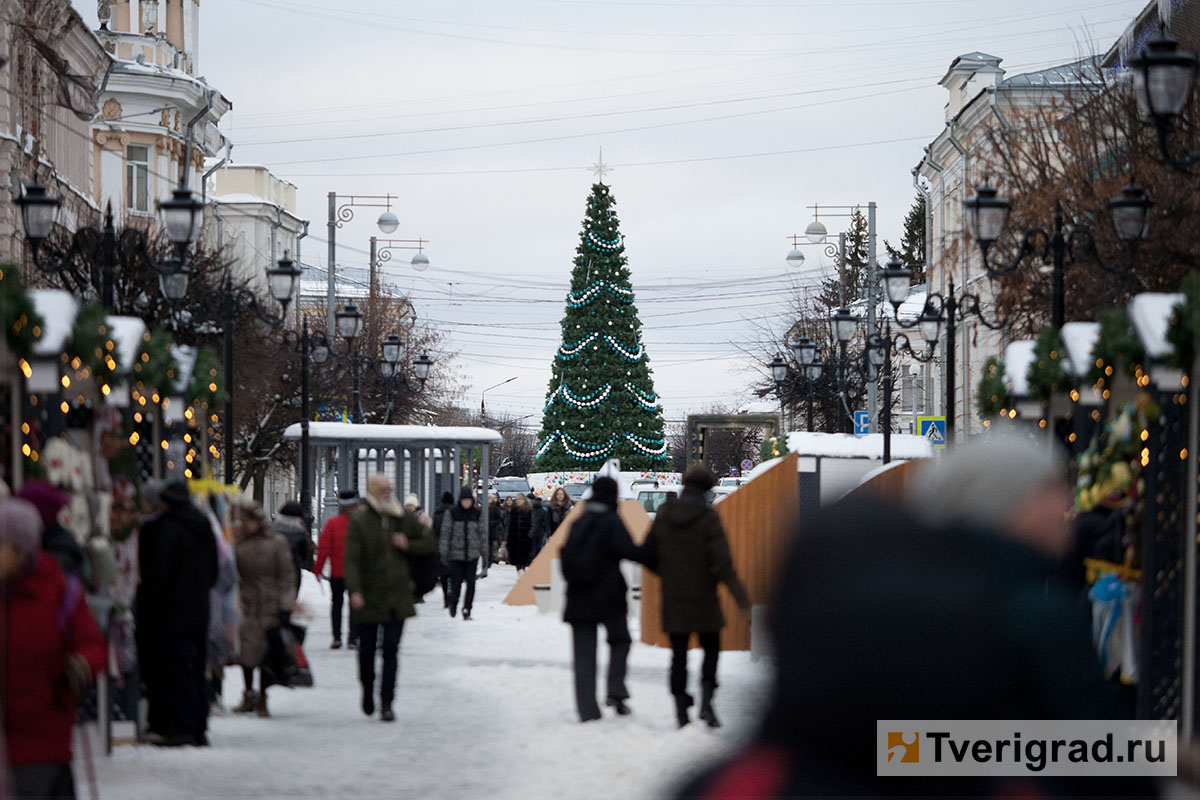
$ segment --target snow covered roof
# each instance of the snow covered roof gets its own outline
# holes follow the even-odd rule
[[[402,445],[411,444],[455,443],[490,444],[503,442],[503,437],[495,430],[477,427],[455,427],[404,425],[362,424],[334,422],[310,422],[309,427],[309,443],[345,443],[352,442]],[[289,425],[284,434],[286,439],[299,441],[301,434],[301,423]]]
[[[1101,83],[1101,75],[1095,59],[1087,58],[1073,62],[1050,67],[1042,70],[1020,74],[1004,79],[1001,83],[1001,88],[1058,88]]]
[[[43,320],[42,334],[33,347],[34,356],[56,358],[63,350],[71,336],[73,328],[80,306],[78,299],[68,291],[56,289],[34,289],[29,293],[36,310]]]
[[[248,204],[252,203],[259,204],[277,205],[276,203],[258,195],[250,193],[230,193],[213,197],[211,199],[215,202],[223,204]]]
[[[857,436],[853,435],[811,432],[791,432],[787,438],[788,450],[803,456],[818,456],[830,458],[859,458],[882,459],[883,434],[876,433]],[[891,452],[894,459],[912,459],[931,457],[933,447],[925,438],[917,435],[892,433],[891,438]]]
[[[1155,361],[1165,361],[1174,350],[1166,338],[1169,323],[1174,307],[1184,301],[1184,295],[1180,293],[1141,293],[1132,298],[1127,307],[1130,321],[1150,360]]]
[[[1005,350],[1005,373],[1009,388],[1015,398],[1028,397],[1031,393],[1028,377],[1029,368],[1034,362],[1034,350],[1037,342],[1030,340],[1021,340],[1010,343]]]
[[[911,323],[919,318],[925,307],[928,295],[926,283],[912,286],[908,296],[899,308],[897,318],[906,323]],[[881,320],[885,318],[893,318],[893,306],[886,298],[877,303],[876,319]],[[867,301],[863,298],[849,304],[848,308],[852,314],[861,319],[866,317],[868,309]],[[836,312],[836,309],[830,309],[830,315]]]
[[[143,320],[137,317],[127,316],[107,316],[106,321],[109,334],[115,345],[119,367],[122,372],[129,372],[137,358],[143,343],[143,336],[146,331],[146,326]]]
[[[1092,365],[1093,360],[1092,351],[1099,336],[1100,328],[1099,323],[1091,322],[1066,322],[1060,332],[1066,352],[1067,359],[1064,365],[1067,371],[1077,379],[1085,377]]]

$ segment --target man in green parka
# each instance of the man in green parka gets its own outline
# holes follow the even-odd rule
[[[374,713],[375,655],[379,632],[382,627],[383,672],[380,688],[381,721],[394,722],[393,704],[398,664],[398,650],[405,619],[415,615],[413,584],[408,557],[430,555],[437,549],[436,537],[415,515],[406,513],[393,494],[390,478],[378,472],[370,477],[365,507],[352,518],[348,527],[345,548],[344,582],[350,597],[351,621],[358,631],[359,641],[358,657],[363,712],[369,716]]]

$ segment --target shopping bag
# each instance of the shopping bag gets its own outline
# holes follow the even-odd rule
[[[268,651],[261,668],[263,687],[277,685],[293,688],[314,686],[314,680],[310,666],[302,647],[306,632],[304,626],[289,622],[279,627],[267,630]]]

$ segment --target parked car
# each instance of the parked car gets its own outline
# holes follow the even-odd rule
[[[581,483],[571,483],[563,485],[563,488],[573,503],[579,502],[585,491],[589,488],[589,484]]]
[[[731,487],[736,488],[742,486],[746,482],[745,478],[733,476],[728,476],[719,479],[718,486],[725,487]]]
[[[495,491],[499,496],[502,501],[510,497],[514,497],[519,494],[529,494],[532,490],[528,481],[522,477],[502,477],[495,479]]]
[[[667,501],[678,497],[682,489],[677,486],[661,486],[650,488],[641,488],[637,493],[637,501],[653,520],[658,509]]]

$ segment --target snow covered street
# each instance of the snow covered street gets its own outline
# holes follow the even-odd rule
[[[306,572],[301,597],[309,632],[306,647],[317,683],[313,689],[271,689],[271,719],[225,714],[211,717],[210,748],[117,747],[110,759],[96,758],[101,797],[156,800],[203,797],[442,798],[639,798],[663,796],[692,767],[732,748],[747,732],[765,695],[769,671],[766,662],[753,663],[747,652],[722,653],[717,709],[725,726],[716,732],[696,723],[676,731],[667,684],[668,652],[635,641],[629,660],[630,717],[620,719],[607,710],[602,721],[581,725],[574,710],[569,629],[560,619],[528,607],[506,607],[501,601],[516,580],[515,569],[502,565],[479,582],[473,619],[467,623],[443,612],[440,591],[432,592],[405,629],[401,650],[394,725],[360,713],[355,651],[330,651],[329,590]],[[225,707],[238,703],[243,687],[239,669],[226,670]],[[697,692],[700,652],[692,651],[691,690]],[[606,646],[601,646],[601,674],[606,664]],[[83,771],[79,771],[81,796],[86,796]]]

